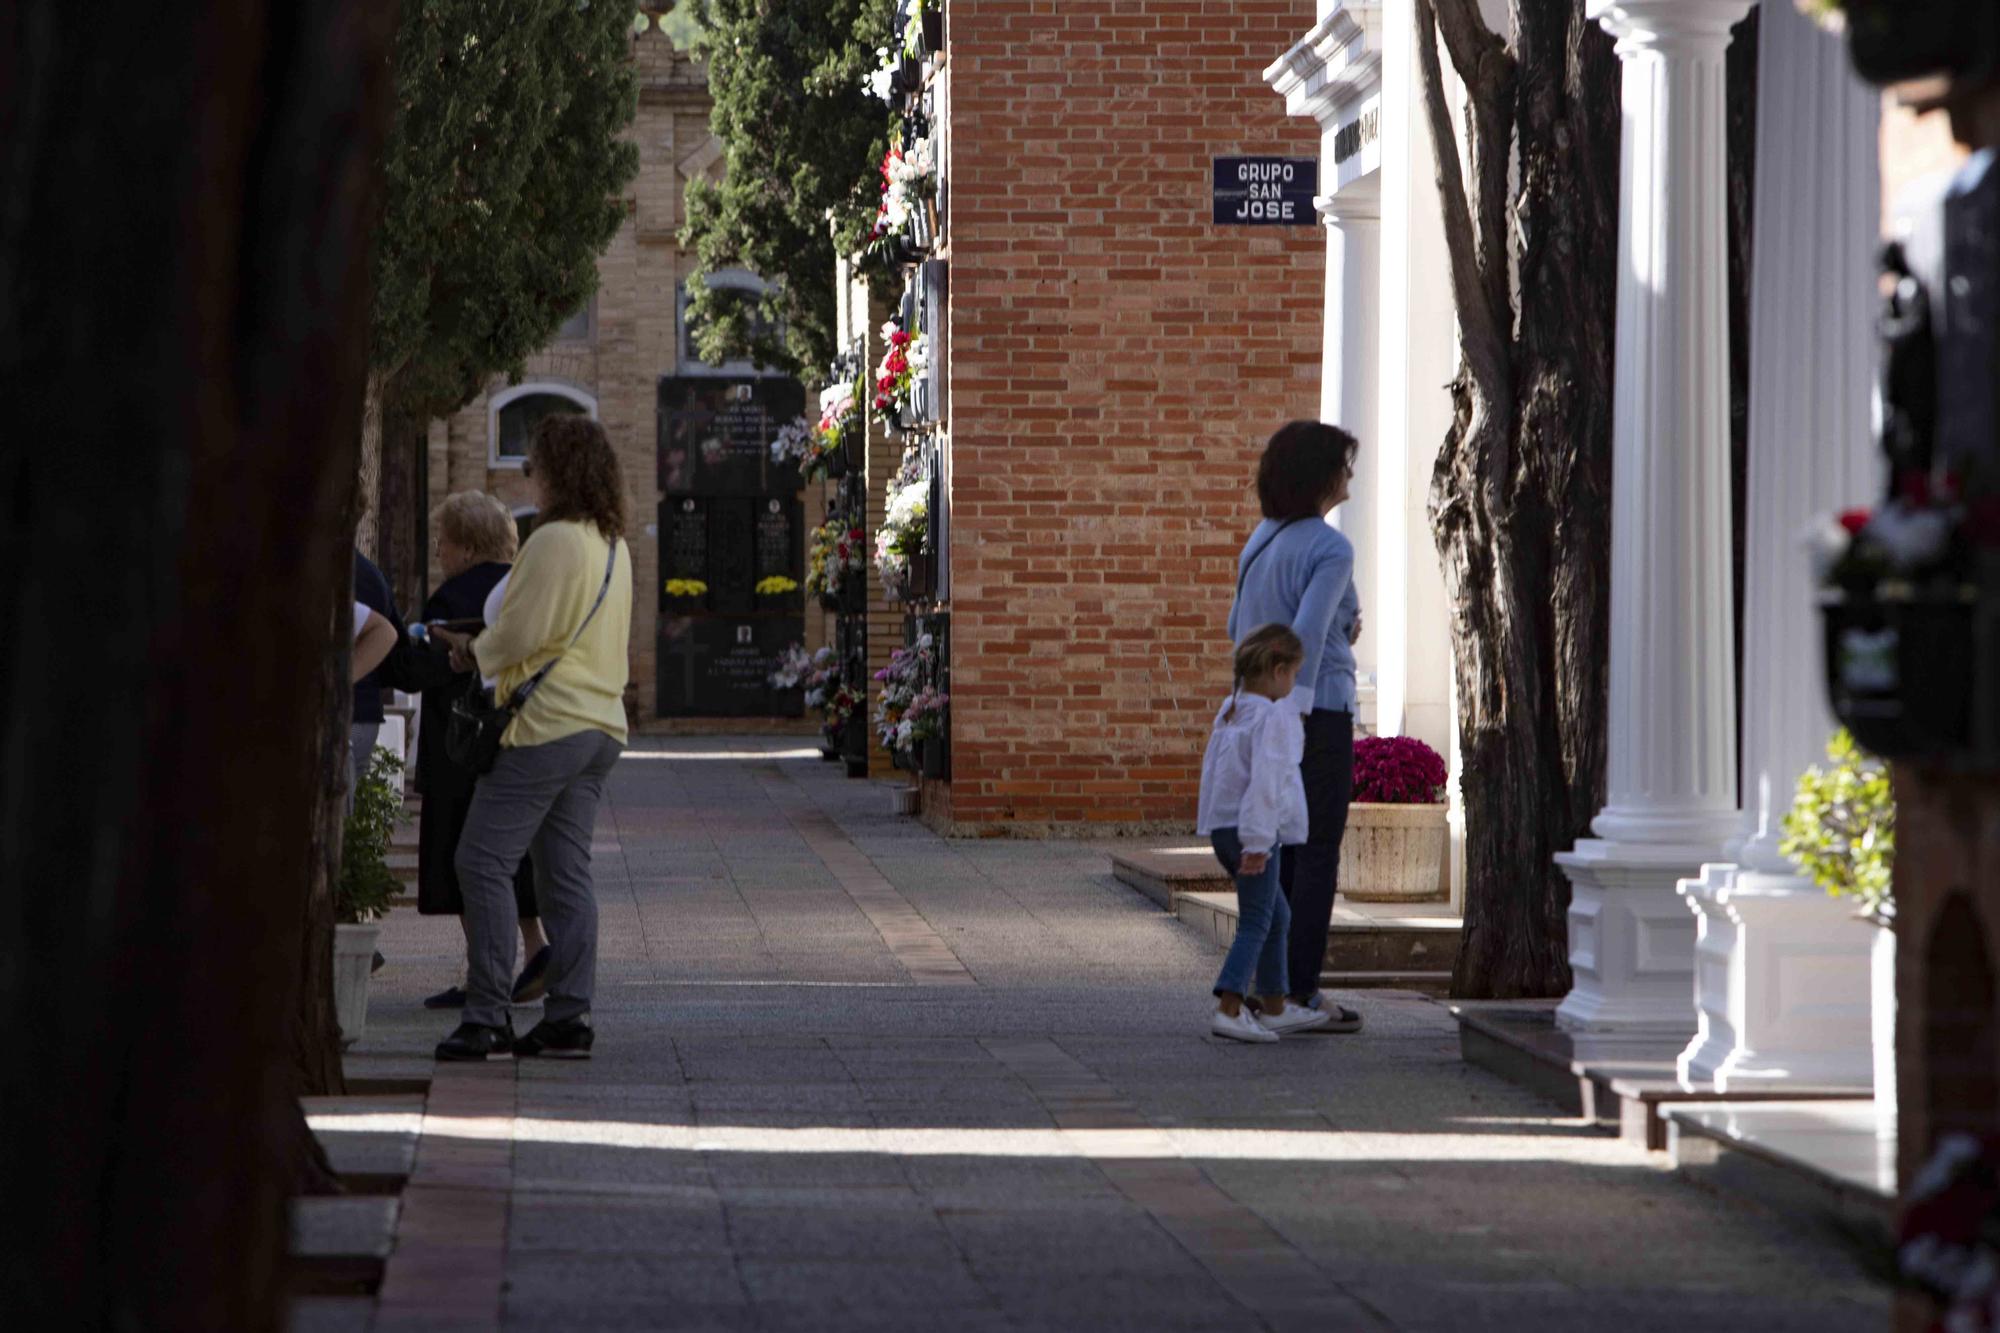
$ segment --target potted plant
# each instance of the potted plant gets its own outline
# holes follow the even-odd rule
[[[866,531],[835,516],[814,530],[810,546],[805,590],[818,599],[823,610],[834,613],[851,613],[865,607]]]
[[[403,763],[389,750],[377,747],[359,781],[344,825],[341,869],[334,896],[336,922],[333,946],[333,977],[337,1020],[344,1048],[359,1040],[365,1031],[369,985],[380,932],[379,918],[388,910],[401,886],[386,862],[394,824],[403,804],[395,783]]]
[[[1802,874],[1831,895],[1854,901],[1857,917],[1877,930],[1871,955],[1871,1017],[1877,1134],[1893,1138],[1896,1122],[1895,1024],[1896,1018],[1893,875],[1895,802],[1887,764],[1862,750],[1845,727],[1834,734],[1827,747],[1827,767],[1809,767],[1796,784],[1794,803],[1783,819],[1780,850]]]
[[[1343,839],[1338,883],[1342,895],[1357,901],[1398,902],[1434,900],[1440,896],[1440,876],[1448,840],[1446,793],[1448,774],[1443,760],[1431,747],[1411,737],[1362,737],[1354,745],[1354,789]]]

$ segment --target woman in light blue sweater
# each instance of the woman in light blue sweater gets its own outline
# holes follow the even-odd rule
[[[1348,538],[1324,519],[1347,496],[1359,442],[1340,428],[1320,422],[1294,421],[1270,438],[1258,467],[1257,489],[1264,518],[1248,538],[1239,560],[1238,587],[1227,625],[1233,643],[1266,623],[1288,624],[1303,642],[1306,655],[1288,703],[1301,717],[1306,735],[1301,771],[1307,798],[1309,829],[1305,843],[1282,848],[1280,882],[1291,913],[1287,971],[1294,1001],[1330,1015],[1323,1032],[1352,1032],[1362,1027],[1361,1015],[1330,1002],[1317,989],[1335,894],[1341,842],[1351,795],[1356,675],[1352,645],[1361,632],[1361,611],[1354,583],[1354,551]]]

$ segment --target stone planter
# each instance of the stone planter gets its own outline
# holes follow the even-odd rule
[[[1357,803],[1350,805],[1342,845],[1338,887],[1340,895],[1356,901],[1379,902],[1435,901],[1441,899],[1440,876],[1448,841],[1446,804],[1393,804]]]
[[[1898,1135],[1898,1099],[1896,1049],[1896,937],[1893,929],[1877,925],[1871,955],[1871,1015],[1873,1066],[1873,1095],[1877,1138],[1894,1142]]]
[[[337,1020],[341,1033],[343,1047],[350,1046],[364,1035],[373,958],[381,929],[379,921],[355,924],[336,924],[332,965]]]

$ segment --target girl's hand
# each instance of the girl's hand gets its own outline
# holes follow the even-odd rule
[[[1239,868],[1241,873],[1251,875],[1263,873],[1268,867],[1269,861],[1269,852],[1246,852],[1241,856]]]
[[[1362,628],[1363,622],[1361,613],[1357,612],[1356,616],[1347,634],[1347,638],[1350,645],[1357,643],[1362,634]]]

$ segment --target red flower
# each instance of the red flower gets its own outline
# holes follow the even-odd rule
[[[1406,804],[1432,804],[1442,802],[1449,772],[1440,756],[1425,743],[1409,737],[1364,737],[1354,744],[1354,800],[1360,802]]]
[[[1870,511],[1864,508],[1856,508],[1843,511],[1838,517],[1839,525],[1851,535],[1859,535],[1866,527],[1871,517]]]

